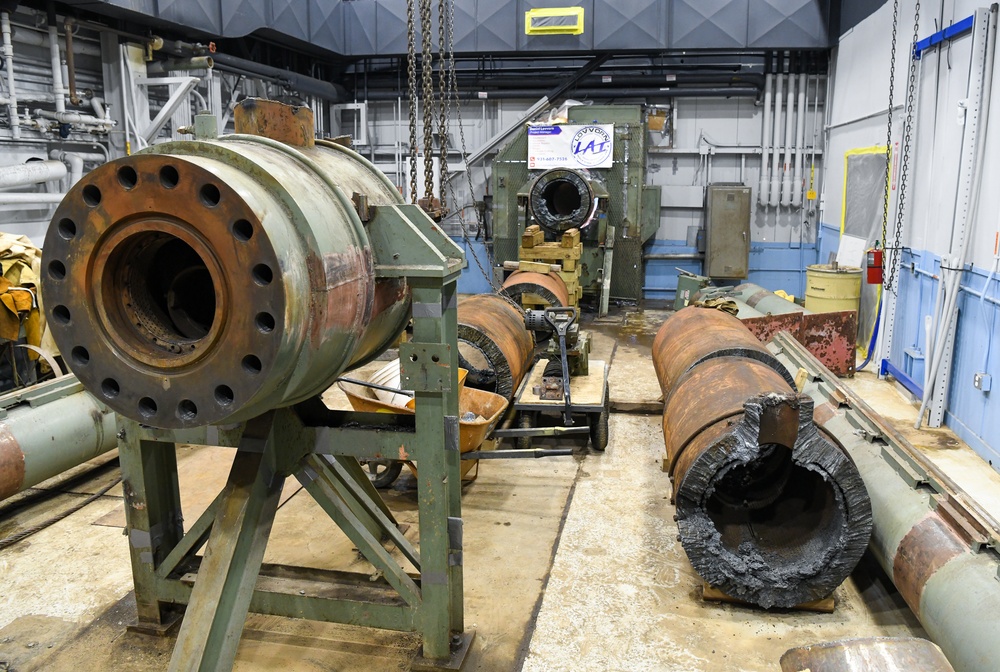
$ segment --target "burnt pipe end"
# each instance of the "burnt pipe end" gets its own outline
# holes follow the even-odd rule
[[[675,493],[680,539],[691,564],[705,581],[733,597],[765,607],[791,607],[828,596],[853,570],[868,544],[873,524],[869,496],[855,464],[839,445],[823,436],[812,421],[813,403],[809,396],[790,394],[764,394],[750,398],[744,405],[744,413],[721,431],[705,431],[687,448],[698,453],[684,472],[676,474]]]

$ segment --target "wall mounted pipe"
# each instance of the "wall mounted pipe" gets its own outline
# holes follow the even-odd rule
[[[214,68],[214,61],[212,57],[208,56],[195,56],[187,58],[169,59],[159,61],[155,61],[147,65],[147,74],[164,74],[175,71],[186,71],[205,70]]]
[[[58,204],[65,198],[66,194],[62,193],[29,192],[31,193],[0,193],[0,205],[26,205],[24,206],[47,204]]]
[[[70,101],[73,105],[79,105],[82,99],[77,95],[76,82],[75,56],[73,48],[73,35],[75,22],[71,19],[67,18],[64,23],[65,54],[67,70],[67,79],[68,93]]]
[[[578,89],[570,91],[565,95],[580,98],[602,99],[632,97],[663,98],[696,97],[756,97],[760,91],[754,87],[691,87],[633,88],[618,87],[603,89]],[[476,100],[485,95],[487,99],[503,100],[514,99],[534,99],[548,90],[541,87],[512,90],[507,89],[492,91],[462,90],[457,92],[458,100]],[[405,96],[407,92],[401,92],[394,90],[369,90],[364,95],[364,99],[370,101],[394,101],[401,95]]]
[[[784,75],[779,72],[775,76],[774,115],[774,124],[772,134],[773,142],[772,159],[769,175],[770,183],[768,197],[768,204],[772,207],[777,207],[779,203],[780,187],[780,159],[777,144],[781,136],[782,127],[782,111],[783,107],[782,98]]]
[[[62,124],[78,125],[97,128],[108,128],[113,127],[117,124],[114,120],[106,119],[99,119],[94,116],[82,113],[69,111],[59,112],[44,110],[39,108],[32,111],[33,116],[44,119],[52,120]]]
[[[870,549],[929,635],[959,672],[993,672],[1000,657],[1000,619],[991,616],[1000,612],[1000,523],[986,512],[896,430],[791,337],[779,333],[768,348],[790,370],[806,370],[803,392],[814,400],[816,422],[845,446],[869,489],[874,526]]]
[[[799,74],[797,109],[797,128],[795,140],[794,159],[794,176],[791,183],[791,205],[796,208],[801,206],[802,200],[802,172],[804,159],[805,143],[806,92],[807,86],[807,74]]]
[[[0,397],[0,501],[92,459],[117,447],[115,416],[108,407],[98,401],[72,376],[65,376]]]
[[[216,53],[212,57],[214,67],[223,70],[230,70],[254,76],[259,76],[278,81],[306,95],[315,96],[334,103],[348,100],[347,91],[343,86],[286,70],[276,68],[226,54]]]
[[[751,335],[736,317],[711,309],[688,306],[667,319],[653,342],[653,362],[664,396],[663,430],[666,452],[663,468],[671,475],[680,541],[694,568],[705,581],[732,596],[764,607],[788,607],[828,596],[853,570],[868,544],[871,532],[871,508],[862,479],[846,453],[813,423],[813,400],[795,392],[787,369]]]
[[[458,306],[458,329],[457,334],[460,366],[469,370],[465,385],[497,393],[510,400],[530,366],[534,350],[534,337],[525,327],[523,314],[505,299],[495,294],[482,294],[462,299]]]
[[[67,175],[66,165],[56,160],[44,160],[42,161],[30,161],[26,163],[12,166],[7,166],[0,168],[0,189],[7,188],[22,187],[61,179]]]
[[[52,90],[57,114],[65,111],[65,93],[63,82],[62,61],[60,52],[57,27],[50,16],[50,21],[48,26],[50,59],[52,71]]]
[[[760,175],[758,189],[758,200],[761,207],[766,207],[768,203],[768,165],[770,158],[772,128],[771,123],[771,115],[773,102],[772,94],[774,74],[769,73],[766,75],[763,104],[762,139],[762,153]]]
[[[783,160],[782,165],[780,204],[786,208],[791,204],[792,153],[792,146],[794,141],[796,118],[793,114],[795,103],[795,90],[796,76],[791,73],[787,75],[786,109],[786,117]]]
[[[38,32],[38,29],[18,24],[12,27],[12,40],[14,43],[50,49],[50,38],[48,32]],[[76,39],[73,43],[74,50],[77,55],[98,58],[102,57],[99,45],[86,42]]]
[[[18,110],[18,101],[16,92],[13,60],[14,56],[9,13],[4,11],[0,13],[0,33],[2,33],[2,45],[7,81],[7,103],[11,137],[15,139],[20,139],[20,120]]]

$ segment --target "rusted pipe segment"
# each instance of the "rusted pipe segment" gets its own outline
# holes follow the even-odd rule
[[[213,140],[161,144],[93,170],[73,188],[56,212],[46,238],[43,282],[46,310],[58,346],[85,387],[119,413],[154,427],[176,428],[236,422],[320,393],[345,369],[375,355],[404,328],[410,298],[404,281],[375,279],[373,254],[350,198],[354,191],[367,195],[370,205],[400,203],[400,197],[383,176],[343,147],[297,148],[245,133]]]
[[[528,204],[533,219],[549,232],[558,235],[572,228],[585,225],[594,207],[595,191],[590,177],[577,170],[558,168],[543,172],[534,179],[529,189]]]
[[[782,672],[896,672],[956,672],[939,647],[925,639],[910,637],[875,637],[869,638],[850,639],[789,649],[780,659]]]
[[[730,292],[732,296],[745,302],[750,306],[765,314],[773,315],[808,312],[805,308],[793,302],[781,297],[769,290],[753,283],[744,283],[733,288]]]
[[[117,444],[115,419],[109,408],[93,397],[70,375],[0,397],[0,408],[4,408],[4,416],[0,423],[0,501],[9,497],[115,448]]]
[[[680,540],[695,570],[710,584],[736,598],[766,607],[788,607],[827,596],[849,575],[867,546],[871,531],[871,510],[861,477],[845,453],[817,429],[812,419],[812,399],[794,393],[787,369],[769,352],[764,350],[737,318],[713,309],[687,307],[666,320],[653,343],[653,359],[665,398],[663,428],[667,454],[665,467],[671,474]]]
[[[533,335],[525,329],[522,314],[505,299],[494,294],[483,294],[462,299],[458,306],[458,340],[460,366],[470,371],[466,384],[477,386],[477,382],[510,400],[530,365],[534,349]]]
[[[704,361],[718,357],[740,357],[761,362],[783,376],[790,386],[794,386],[794,381],[788,372],[741,323],[739,319],[719,310],[696,307],[688,307],[670,316],[658,332],[652,347],[654,365],[661,388],[665,396],[686,372]]]
[[[558,274],[554,273],[543,274],[534,272],[526,272],[518,271],[510,275],[504,282],[502,287],[506,294],[516,303],[521,304],[523,294],[528,293],[535,294],[553,306],[562,307],[570,305],[568,290],[564,282]]]
[[[779,334],[768,347],[788,366],[810,372],[803,391],[816,401],[816,422],[845,445],[869,489],[875,529],[870,546],[875,558],[890,577],[927,632],[958,672],[993,672],[1000,657],[1000,620],[992,616],[1000,612],[1000,564],[995,549],[1000,548],[1000,524],[933,464],[806,349],[788,334]]]

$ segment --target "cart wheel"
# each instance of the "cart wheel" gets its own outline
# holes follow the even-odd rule
[[[383,459],[369,460],[362,465],[366,467],[367,474],[371,483],[377,488],[383,489],[391,486],[400,475],[403,465],[402,461]]]
[[[594,413],[590,414],[590,431],[591,445],[594,450],[600,451],[604,451],[608,443],[609,435],[609,404],[608,391],[606,387],[605,394],[605,403],[603,409],[600,413]]]
[[[519,416],[518,421],[518,427],[522,429],[530,429],[536,427],[536,413],[529,411],[522,411]],[[516,438],[515,443],[516,448],[522,450],[529,450],[532,446],[532,437],[525,436]]]

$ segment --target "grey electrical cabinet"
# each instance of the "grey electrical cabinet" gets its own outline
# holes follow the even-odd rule
[[[704,275],[715,278],[746,278],[748,273],[750,242],[751,188],[742,184],[720,183],[709,185],[706,192],[706,234]]]

